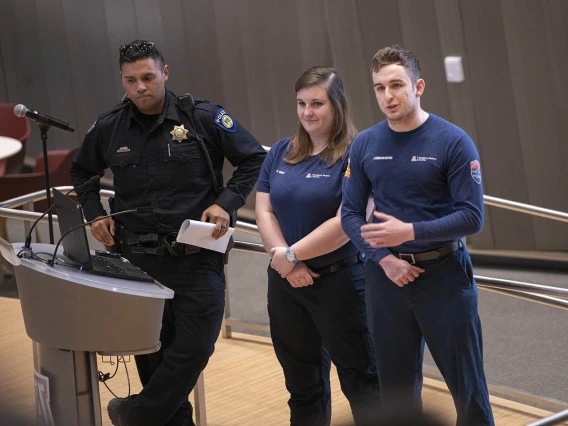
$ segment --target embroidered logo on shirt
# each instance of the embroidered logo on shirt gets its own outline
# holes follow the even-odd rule
[[[481,184],[481,171],[480,164],[478,160],[475,160],[470,162],[470,167],[471,175],[473,179],[477,184]]]
[[[285,172],[277,169],[276,172],[276,173],[281,174],[285,174]]]
[[[432,157],[426,157],[416,156],[412,156],[411,162],[419,162],[432,161],[436,161],[437,159],[438,158]]]
[[[216,125],[225,131],[233,133],[237,131],[236,124],[234,120],[228,115],[224,109],[220,109],[217,113],[214,121]]]
[[[327,179],[331,175],[323,174],[307,173],[306,178],[319,178],[326,177]]]
[[[373,157],[373,160],[392,160],[393,158],[393,156],[377,156]]]
[[[349,178],[350,178],[351,171],[350,170],[350,159],[348,159],[348,164],[344,174],[344,177]]]

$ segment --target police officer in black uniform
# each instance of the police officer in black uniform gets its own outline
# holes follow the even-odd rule
[[[135,357],[143,389],[138,395],[110,400],[108,411],[113,425],[129,426],[194,425],[188,396],[212,353],[221,327],[225,299],[224,254],[175,242],[175,237],[184,219],[208,221],[216,225],[212,238],[219,238],[225,234],[233,213],[244,204],[257,179],[266,152],[255,138],[222,108],[203,101],[194,103],[190,95],[177,97],[164,87],[170,72],[154,42],[138,40],[120,47],[120,67],[122,84],[127,95],[119,105],[99,118],[87,133],[71,171],[73,185],[78,186],[95,175],[103,176],[104,170],[110,167],[114,175],[115,196],[111,211],[118,212],[139,207],[153,206],[153,213],[142,215],[129,214],[118,216],[116,222],[108,217],[92,224],[92,236],[107,246],[120,246],[122,255],[160,282],[174,290],[174,299],[166,301],[161,336],[162,347],[157,353]],[[108,214],[101,204],[98,185],[84,186],[77,191],[88,221]],[[224,188],[221,183],[224,157],[238,168]]]

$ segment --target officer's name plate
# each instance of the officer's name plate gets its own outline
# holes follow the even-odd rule
[[[226,232],[221,238],[217,239],[212,238],[212,235],[216,227],[216,224],[186,219],[181,226],[176,241],[182,243],[189,244],[208,249],[223,253],[225,253],[230,238],[234,231],[234,228],[229,227]]]

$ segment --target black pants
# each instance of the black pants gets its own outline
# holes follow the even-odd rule
[[[205,250],[194,254],[177,257],[161,257],[145,254],[134,254],[128,251],[128,246],[123,246],[123,255],[135,265],[175,292],[174,298],[165,302],[162,328],[160,338],[162,345],[160,351],[151,354],[136,356],[136,363],[143,388],[141,393],[120,406],[120,414],[125,416],[130,426],[193,426],[191,405],[188,401],[188,397],[214,350],[214,345],[219,335],[224,311],[225,295],[224,261],[223,254]]]
[[[330,360],[336,365],[342,390],[350,404],[355,421],[359,425],[371,424],[379,410],[379,386],[373,358],[373,349],[366,323],[363,269],[360,263],[344,270],[316,279],[313,285],[301,288],[294,288],[273,269],[268,267],[268,304],[271,334],[275,352],[283,370],[287,388],[290,393],[289,405],[291,413],[291,426],[328,426],[331,419]]]
[[[397,407],[405,412],[421,409],[422,367],[425,341],[452,394],[457,411],[457,426],[494,425],[483,365],[482,331],[477,307],[478,295],[469,255],[463,247],[454,253],[434,261],[420,262],[416,265],[426,270],[413,282],[400,288],[386,276],[380,265],[369,260],[365,265],[369,322],[376,351],[377,368],[381,385],[381,398],[385,407]]]

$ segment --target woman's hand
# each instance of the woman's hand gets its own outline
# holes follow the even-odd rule
[[[276,270],[280,274],[282,278],[286,278],[287,274],[294,268],[295,264],[287,260],[286,255],[286,247],[273,247],[270,251],[269,255],[272,259],[271,264],[272,268]]]
[[[299,263],[294,265],[293,269],[287,274],[286,278],[292,287],[297,288],[308,286],[314,284],[313,278],[319,277],[319,275],[311,270],[303,263]]]

